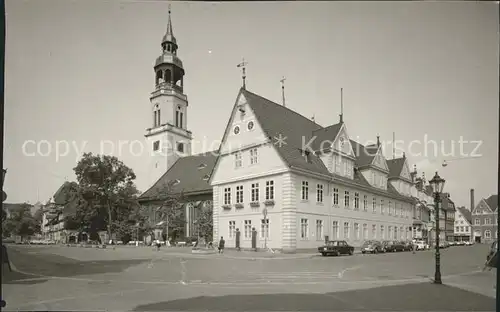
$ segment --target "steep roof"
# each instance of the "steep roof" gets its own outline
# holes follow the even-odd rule
[[[316,138],[310,146],[315,151],[319,150],[322,140],[333,141],[342,127],[341,123],[329,126],[324,128],[316,123],[284,106],[280,105],[244,89],[239,90],[243,94],[254,113],[267,137],[273,140],[277,152],[289,167],[308,171],[329,176],[336,180],[338,180],[370,189],[376,192],[382,192],[403,199],[410,199],[401,195],[390,185],[386,191],[374,187],[364,178],[362,174],[355,170],[354,179],[345,178],[339,175],[330,173],[319,156],[313,153],[305,156],[302,150],[304,144],[308,143],[315,135]],[[379,147],[375,145],[364,147],[360,144],[351,140],[357,145],[355,151],[365,151],[359,157],[356,164],[371,164],[372,161]],[[285,140],[285,144],[280,144],[275,140],[281,137]]]
[[[217,150],[205,153],[183,157],[179,158],[163,176],[149,189],[139,196],[139,200],[142,201],[159,197],[169,183],[177,180],[178,182],[173,184],[170,190],[173,194],[188,193],[202,193],[204,192],[211,193],[212,189],[207,178],[213,170],[217,157]]]
[[[350,140],[352,148],[353,148],[356,158],[356,165],[359,167],[370,165],[373,161],[374,158],[378,151],[378,147],[375,145],[365,146],[353,140]]]
[[[78,184],[75,182],[71,182],[67,181],[63,183],[53,196],[53,203],[57,206],[62,206],[62,213],[67,214],[71,214],[75,213],[79,203],[78,192]]]
[[[492,211],[496,211],[498,206],[498,195],[492,195],[486,199],[485,200],[485,201],[488,205]]]
[[[395,178],[400,177],[402,171],[405,163],[405,159],[406,158],[403,157],[399,158],[387,160],[387,164],[389,168],[389,178]]]
[[[472,216],[471,211],[467,209],[464,207],[459,207],[457,208],[467,221],[471,224],[472,224]]]

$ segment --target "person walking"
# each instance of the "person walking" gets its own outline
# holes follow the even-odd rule
[[[218,252],[221,254],[223,253],[225,244],[225,241],[221,235],[221,238],[219,242],[218,248]]]

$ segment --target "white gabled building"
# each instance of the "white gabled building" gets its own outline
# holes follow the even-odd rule
[[[214,238],[224,236],[228,248],[235,246],[235,229],[241,229],[241,248],[251,248],[251,231],[253,227],[259,232],[257,247],[262,248],[267,235],[267,247],[286,251],[315,248],[324,242],[326,235],[330,239],[343,239],[358,247],[366,239],[406,240],[411,238],[413,207],[412,191],[413,186],[406,157],[401,158],[395,169],[388,166],[379,143],[365,146],[350,139],[346,125],[342,120],[337,124],[324,127],[285,107],[241,88],[224,134],[219,152],[210,180],[213,190],[214,222]],[[262,217],[264,207],[268,210],[267,218]]]
[[[472,215],[471,211],[464,207],[459,207],[455,210],[454,233],[455,241],[472,241]]]

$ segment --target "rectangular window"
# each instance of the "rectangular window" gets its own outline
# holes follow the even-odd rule
[[[183,113],[181,110],[179,120],[179,128],[183,128]]]
[[[259,183],[254,183],[252,184],[251,185],[251,201],[254,202],[258,202],[259,200]]]
[[[338,237],[339,226],[338,221],[333,221],[332,232],[332,238],[330,239],[334,240],[338,239],[339,235]]]
[[[154,112],[154,127],[160,126],[159,125],[157,121],[158,112],[156,109]]]
[[[266,200],[274,200],[274,181],[272,180],[268,181],[266,181]]]
[[[344,230],[343,228],[344,234],[344,239],[349,239],[349,233],[350,235],[349,226],[349,222],[344,222]]]
[[[363,224],[363,239],[366,239],[364,240],[368,239],[368,229],[367,224]]]
[[[308,192],[309,194],[308,186],[308,182],[306,181],[302,181],[301,195],[301,199],[304,200],[308,200]]]
[[[398,228],[396,227],[394,227],[394,238],[395,240],[398,239]]]
[[[236,154],[235,152],[235,167],[238,168],[242,167],[242,157],[241,152],[237,152]]]
[[[465,228],[466,233],[467,232],[469,231],[469,227],[467,225]]]
[[[322,203],[323,201],[323,185],[321,184],[317,184],[317,197],[316,199],[318,203]]]
[[[261,219],[261,238],[264,239],[269,239],[269,219]]]
[[[364,195],[363,203],[364,211],[366,212],[368,208],[367,209],[368,205],[368,196],[366,195]]]
[[[243,185],[241,185],[236,187],[236,203],[243,203]]]
[[[344,202],[345,209],[346,208],[348,209],[349,208],[350,200],[349,195],[349,191],[345,191]]]
[[[236,225],[235,221],[229,221],[229,238],[231,238],[235,237],[235,225]]]
[[[400,235],[400,239],[405,239],[404,230],[403,226],[402,228],[401,226],[399,231]]]
[[[372,212],[375,213],[376,211],[376,197],[373,197],[372,206]]]
[[[339,192],[338,188],[333,188],[333,204],[334,206],[338,206],[339,204]]]
[[[455,231],[458,232],[460,232],[460,228],[461,227],[457,226]]]
[[[323,240],[323,221],[321,220],[316,220],[316,239],[319,240]]]
[[[388,203],[388,214],[391,215],[392,215],[392,203],[390,200]]]
[[[177,143],[177,151],[181,153],[184,153],[184,144],[182,143]]]
[[[372,225],[372,238],[375,239],[376,239],[377,235],[375,234],[377,234],[376,225]]]
[[[308,220],[306,219],[301,219],[301,238],[303,239],[307,239],[308,237]]]
[[[250,149],[250,162],[251,166],[253,164],[257,164],[258,160],[257,148],[252,148],[254,149]]]
[[[391,233],[393,233],[392,228],[392,226],[388,226],[388,239],[392,239],[391,238],[393,234]]]
[[[383,225],[380,225],[380,229],[381,239],[385,239],[385,230]]]
[[[178,127],[180,126],[180,111],[177,110],[176,113],[176,121],[175,126]]]
[[[244,236],[246,239],[250,239],[252,236],[252,225],[251,220],[245,220],[244,223]]]
[[[385,212],[384,201],[385,200],[381,199],[380,204],[380,210],[381,214],[384,214]]]
[[[358,223],[354,223],[354,230],[355,240],[359,240],[360,238],[360,230],[359,225]]]
[[[480,225],[480,219],[475,219],[475,225]]]
[[[354,205],[354,210],[359,210],[359,193],[357,192],[355,192]]]
[[[153,144],[153,151],[158,151],[160,147],[160,141],[155,141]]]
[[[224,189],[224,204],[227,205],[231,205],[231,187],[230,189],[229,187]]]

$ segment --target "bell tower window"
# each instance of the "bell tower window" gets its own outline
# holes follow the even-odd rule
[[[176,122],[175,126],[179,128],[183,128],[183,115],[182,108],[181,106],[177,106],[176,113]]]
[[[169,69],[168,68],[165,72],[165,74],[164,78],[165,82],[170,83],[171,83],[172,79],[172,71]]]
[[[156,127],[160,126],[161,124],[161,119],[160,110],[158,105],[155,105],[154,110],[154,115],[153,126]]]

